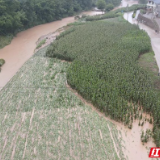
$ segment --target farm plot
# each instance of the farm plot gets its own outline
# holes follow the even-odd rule
[[[88,106],[87,106],[75,95],[66,87],[66,70],[70,64],[59,60],[45,57],[44,54],[47,48],[44,48],[35,54],[31,59],[26,62],[20,70],[4,88],[0,92],[0,119],[1,123],[0,128],[0,159],[4,160],[30,159],[44,160],[57,159],[87,159],[89,160],[94,159],[111,160],[124,159],[124,158],[121,148],[121,144],[120,137],[118,140],[119,135],[114,125],[100,116]]]

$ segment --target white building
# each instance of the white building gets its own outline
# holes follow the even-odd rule
[[[154,13],[155,16],[160,17],[160,0],[149,0],[147,4],[147,11],[150,12]]]

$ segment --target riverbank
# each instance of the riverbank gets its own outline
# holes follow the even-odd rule
[[[75,21],[74,17],[69,17],[61,20],[52,22],[50,23],[39,25],[22,32],[18,33],[16,37],[13,38],[10,45],[7,46],[0,50],[0,58],[5,60],[6,62],[4,66],[2,68],[0,75],[0,90],[3,88],[16,73],[21,67],[34,53],[34,51],[36,47],[36,43],[37,41],[40,37],[49,33],[55,32],[58,29],[62,27],[68,25],[66,24],[71,23]],[[90,11],[86,12],[81,13],[83,14],[91,15],[100,14],[100,12]]]

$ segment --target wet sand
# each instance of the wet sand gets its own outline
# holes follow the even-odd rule
[[[27,60],[34,54],[34,50],[36,47],[36,41],[42,36],[55,31],[59,28],[60,28],[66,25],[75,21],[74,18],[75,17],[69,17],[61,20],[37,26],[34,27],[19,33],[17,35],[12,41],[9,45],[0,50],[0,58],[4,59],[6,62],[2,67],[2,69],[0,73],[0,91],[7,83],[16,73]],[[92,15],[101,14],[101,12],[92,11],[81,13],[83,14]]]

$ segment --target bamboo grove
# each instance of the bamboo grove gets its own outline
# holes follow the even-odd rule
[[[67,81],[70,86],[75,89],[86,99],[90,101],[100,110],[115,120],[120,121],[131,127],[133,121],[138,115],[139,110],[143,108],[143,111],[151,114],[154,118],[153,123],[154,123],[153,134],[154,139],[157,146],[160,146],[160,103],[158,95],[154,88],[152,81],[147,72],[138,65],[138,59],[140,55],[150,51],[151,47],[150,40],[147,34],[143,31],[138,29],[138,27],[127,22],[116,22],[99,21],[95,22],[89,22],[83,25],[76,26],[66,34],[64,32],[49,48],[46,55],[50,57],[54,57],[66,60],[72,62],[67,72]]]

